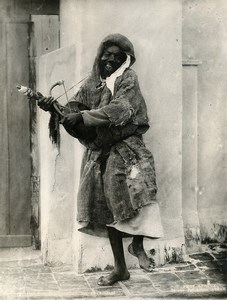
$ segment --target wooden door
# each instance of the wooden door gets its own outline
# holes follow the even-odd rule
[[[30,147],[29,110],[28,104],[25,98],[17,92],[16,85],[18,83],[27,85],[29,78],[28,47],[28,23],[1,23],[0,34],[0,64],[1,68],[0,77],[0,109],[1,113],[0,124],[0,137],[1,141],[0,148],[0,172],[1,176],[0,185],[0,247],[27,246],[31,245],[30,225],[31,209],[31,193],[30,182],[31,170]]]
[[[55,50],[59,47],[59,27],[58,16],[33,16],[31,22],[0,23],[0,66],[1,70],[0,75],[0,110],[1,114],[0,121],[0,247],[21,247],[30,246],[33,238],[37,249],[39,246],[40,233],[39,210],[39,165],[36,116],[36,103],[28,103],[26,98],[17,91],[16,85],[19,84],[35,88],[37,79],[35,66],[42,54]]]

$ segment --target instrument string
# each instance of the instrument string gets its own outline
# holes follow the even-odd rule
[[[71,113],[72,112],[69,104],[69,100],[67,92],[65,87],[64,80],[62,84],[65,92],[67,102],[69,106],[69,112]]]
[[[67,92],[68,92],[74,88],[76,86],[82,82],[86,79],[87,79],[90,74],[90,73],[78,82],[71,86],[70,88],[66,90],[65,87],[64,82],[63,85],[65,92],[54,99],[57,100],[63,96],[66,95],[67,100],[68,102],[68,97]]]

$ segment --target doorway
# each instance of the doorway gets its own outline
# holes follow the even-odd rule
[[[17,92],[16,85],[21,84],[35,89],[38,84],[38,78],[36,75],[36,66],[40,56],[44,54],[59,48],[59,17],[56,15],[36,15],[31,17],[31,22],[15,22],[1,23],[0,32],[0,50],[1,54],[0,61],[1,68],[0,77],[0,87],[3,92],[1,96],[0,107],[2,115],[0,119],[0,172],[1,176],[0,185],[0,247],[27,247],[33,244],[38,250],[40,246],[40,216],[39,185],[40,181],[39,172],[39,149],[37,137],[36,107],[36,103],[28,103],[27,98]]]

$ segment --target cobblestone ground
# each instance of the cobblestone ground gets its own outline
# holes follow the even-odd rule
[[[55,267],[43,266],[40,258],[23,260],[8,261],[6,260],[0,261],[0,299],[34,299],[38,300],[55,299],[113,299],[171,299],[227,299],[227,245],[210,245],[205,252],[190,255],[189,261],[183,263],[173,264],[168,264],[162,267],[156,269],[151,273],[147,273],[139,269],[134,270],[130,270],[131,276],[130,280],[118,283],[111,287],[99,287],[96,283],[98,278],[105,273],[101,272],[78,275],[74,272],[72,266],[65,266]]]

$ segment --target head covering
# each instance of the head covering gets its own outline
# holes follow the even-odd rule
[[[117,78],[117,77],[121,76],[124,72],[130,65],[131,60],[131,56],[127,54],[127,56],[126,60],[117,70],[104,80],[105,81],[107,86],[110,90],[113,96],[114,89],[114,85]]]
[[[98,49],[96,57],[93,65],[92,74],[93,79],[97,80],[97,82],[100,81],[100,65],[99,67],[100,59],[101,57],[105,48],[110,45],[115,45],[119,47],[127,56],[130,56],[130,62],[129,66],[133,65],[136,60],[134,50],[134,48],[132,44],[128,38],[118,33],[114,34],[109,35],[103,39]]]

